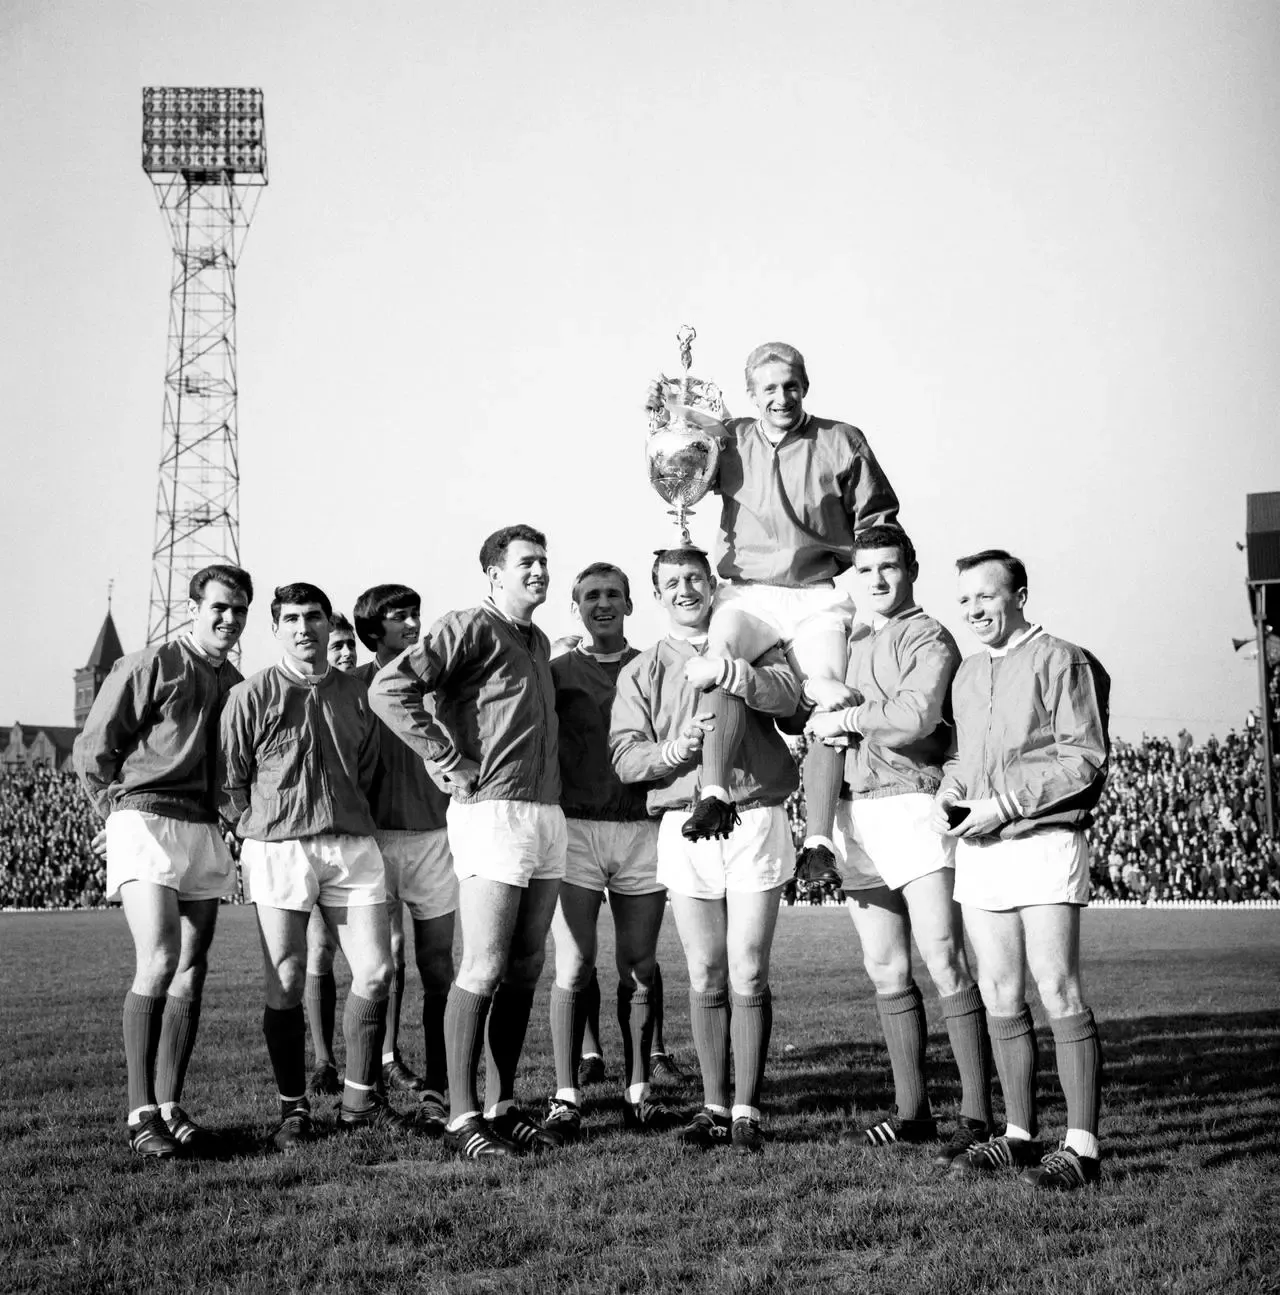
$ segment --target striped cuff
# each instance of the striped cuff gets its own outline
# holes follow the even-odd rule
[[[1010,822],[1021,816],[1021,811],[1010,793],[1006,792],[996,792],[994,798],[1003,821]]]
[[[847,733],[862,736],[857,719],[857,706],[851,706],[839,712],[839,719],[842,729]]]
[[[686,762],[681,757],[678,750],[678,740],[669,740],[662,745],[661,754],[662,760],[673,768],[678,767]]]
[[[716,682],[716,686],[740,698],[744,696],[746,690],[748,665],[746,661],[737,658],[722,660],[720,676]]]
[[[460,751],[454,750],[445,757],[434,762],[437,768],[443,773],[447,773],[458,765],[463,760],[463,755]]]

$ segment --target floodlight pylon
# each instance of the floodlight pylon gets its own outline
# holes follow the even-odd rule
[[[235,269],[267,175],[262,91],[257,89],[152,87],[143,91],[142,162],[169,228],[174,260],[171,286],[163,422],[146,644],[169,641],[189,626],[188,585],[199,568],[222,561],[240,565],[239,471]]]

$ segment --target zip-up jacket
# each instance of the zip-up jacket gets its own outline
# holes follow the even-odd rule
[[[559,764],[562,790],[560,804],[567,818],[630,822],[647,819],[647,787],[641,783],[623,783],[615,772],[609,753],[610,720],[616,692],[615,675],[590,653],[578,648],[551,661],[559,726]],[[623,650],[620,663],[623,668],[641,654],[630,645]]]
[[[471,794],[451,793],[460,802],[503,799],[557,805],[560,797],[555,699],[548,638],[534,625],[526,633],[489,602],[472,609],[447,613],[420,640],[377,673],[370,688],[370,701],[382,721],[418,755],[447,772],[465,757],[476,762],[480,770],[477,784]]]
[[[369,799],[375,825],[380,829],[395,831],[429,832],[445,828],[449,796],[439,788],[428,773],[423,759],[379,720],[380,733],[378,763]],[[351,673],[369,687],[378,670],[377,662],[372,660]]]
[[[1004,820],[994,834],[1007,839],[1051,827],[1087,828],[1105,785],[1109,755],[1108,723],[1110,679],[1103,667],[1087,651],[1036,628],[1003,653],[980,652],[963,660],[953,682],[952,699],[956,729],[956,750],[947,760],[940,792],[954,799],[997,799]]]
[[[379,731],[363,682],[332,667],[318,680],[304,680],[279,664],[260,671],[232,689],[222,716],[222,817],[242,838],[263,841],[291,840],[331,834],[370,836],[376,828],[368,800],[378,765]]]
[[[850,567],[853,535],[859,529],[896,520],[899,501],[860,429],[838,421],[808,416],[799,429],[789,430],[775,448],[754,419],[731,419],[726,425],[714,488],[722,497],[721,521],[715,544],[715,561],[720,576],[728,580],[795,587],[827,583]]]
[[[639,654],[620,674],[612,713],[609,745],[614,767],[623,783],[651,783],[647,797],[649,815],[692,808],[700,793],[700,756],[681,761],[674,750],[684,726],[705,707],[703,692],[686,681],[683,664],[700,650],[687,640],[669,636]],[[752,663],[732,661],[724,687],[747,702],[746,726],[726,790],[740,808],[781,805],[799,785],[796,763],[772,720],[792,716],[800,699],[801,686],[783,654],[776,646]]]
[[[87,793],[102,818],[117,809],[135,809],[189,822],[218,822],[218,722],[229,692],[243,677],[229,661],[217,667],[183,638],[128,654],[117,661],[103,683],[73,749],[74,767]]]
[[[845,730],[862,736],[845,754],[845,778],[853,798],[881,797],[913,792],[936,793],[941,783],[942,766],[953,739],[949,690],[961,657],[951,632],[916,606],[897,613],[876,629],[857,623],[851,636],[846,682],[860,691],[864,702],[841,712]]]

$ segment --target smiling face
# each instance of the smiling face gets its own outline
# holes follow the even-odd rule
[[[377,658],[384,664],[408,648],[416,645],[419,640],[421,631],[421,615],[420,606],[415,604],[409,607],[392,609],[386,612],[381,621],[381,637],[377,651]]]
[[[329,619],[320,604],[312,602],[301,604],[284,603],[280,607],[277,620],[273,626],[273,633],[282,646],[286,657],[305,668],[307,672],[316,672],[326,661],[326,650],[331,627]]]
[[[694,561],[682,561],[677,563],[661,563],[657,569],[655,597],[665,609],[673,628],[691,634],[701,633],[707,629],[711,617],[715,580],[704,566]]]
[[[905,566],[902,550],[896,547],[855,550],[853,558],[853,582],[856,592],[855,601],[859,612],[870,611],[887,618],[912,602],[914,581],[918,573],[917,565]]]
[[[617,572],[587,576],[580,583],[574,609],[592,645],[605,651],[613,651],[625,640],[624,619],[633,612],[633,606],[625,592],[621,577]]]
[[[192,620],[192,636],[199,647],[208,655],[220,660],[225,658],[238,642],[246,623],[249,603],[246,594],[219,581],[211,581],[206,585],[200,602],[189,602],[188,610]]]
[[[349,672],[355,668],[357,659],[356,641],[354,631],[340,628],[333,630],[327,644],[327,656],[329,664],[343,672]]]
[[[543,546],[525,540],[513,540],[508,547],[503,564],[488,567],[488,573],[495,602],[508,614],[518,619],[528,620],[535,609],[546,600],[549,584],[549,572],[546,551]]]
[[[804,418],[803,400],[806,393],[803,375],[794,365],[781,361],[769,361],[752,370],[748,392],[759,413],[762,426],[767,431],[781,434],[798,427]]]
[[[958,602],[969,628],[985,647],[999,649],[1005,647],[1009,640],[1029,625],[1023,610],[1027,594],[1026,589],[1013,589],[1011,577],[1002,564],[995,562],[985,562],[960,573]]]

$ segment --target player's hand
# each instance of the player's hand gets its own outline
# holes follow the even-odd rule
[[[998,803],[993,797],[976,800],[956,800],[947,807],[948,827],[945,834],[959,839],[989,835],[1002,825],[1004,819]]]
[[[452,793],[470,794],[478,784],[480,770],[477,762],[464,756],[459,762],[445,773],[446,783],[446,790]]]
[[[723,659],[718,657],[694,656],[687,659],[685,665],[685,676],[689,683],[700,690],[710,690],[717,686],[724,667]]]
[[[816,711],[835,711],[861,704],[864,699],[862,694],[855,688],[835,679],[816,677],[810,677],[804,684],[804,698],[813,704]]]
[[[570,634],[559,637],[552,643],[550,653],[551,659],[555,659],[573,651],[582,643],[582,635]]]
[[[805,731],[814,737],[835,746],[835,739],[846,739],[839,744],[847,747],[850,733],[844,726],[844,710],[823,710],[814,712],[808,720]]]
[[[660,375],[650,381],[647,388],[644,407],[647,412],[661,414],[665,412],[665,394],[666,382],[664,377]]]
[[[682,762],[687,762],[700,754],[706,734],[714,729],[715,719],[711,712],[700,712],[686,723],[676,741],[676,752]]]
[[[93,854],[99,858],[105,858],[107,851],[107,838],[105,828],[101,828],[92,839],[90,847]]]
[[[954,789],[946,792],[940,792],[935,796],[928,821],[931,829],[940,834],[947,835],[951,829],[951,824],[948,816],[957,794]]]

